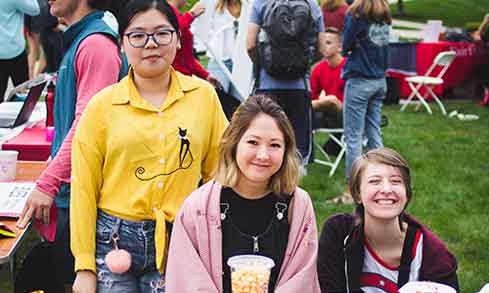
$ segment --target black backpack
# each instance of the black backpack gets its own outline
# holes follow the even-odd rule
[[[309,68],[315,53],[317,41],[317,35],[310,5],[307,0],[268,0],[265,6],[262,28],[258,36],[258,48],[259,66],[262,66],[268,74],[277,79],[288,80],[303,78]]]

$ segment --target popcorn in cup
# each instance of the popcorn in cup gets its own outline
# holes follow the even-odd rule
[[[18,155],[18,151],[12,150],[0,150],[0,181],[14,181],[16,176],[16,167]]]
[[[268,293],[268,286],[271,270],[275,265],[274,261],[267,257],[256,255],[241,255],[230,257],[227,262],[231,269],[231,284],[233,293]]]

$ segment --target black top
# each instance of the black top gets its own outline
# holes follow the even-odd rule
[[[290,198],[280,197],[273,193],[271,193],[262,198],[253,200],[243,198],[232,189],[225,186],[221,192],[221,212],[222,236],[223,266],[223,287],[224,293],[231,293],[231,280],[230,269],[227,263],[228,258],[232,256],[246,254],[253,254],[265,256],[274,260],[275,266],[271,272],[269,286],[269,293],[273,292],[283,260],[287,246],[289,230],[288,216],[288,206],[290,202]]]

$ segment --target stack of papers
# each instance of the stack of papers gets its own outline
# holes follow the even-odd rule
[[[31,182],[0,182],[0,217],[19,217],[22,211],[27,200],[28,196],[35,186],[35,183]]]

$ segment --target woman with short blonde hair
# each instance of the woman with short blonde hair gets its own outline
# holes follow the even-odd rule
[[[368,293],[381,292],[396,292],[409,281],[428,281],[446,284],[458,291],[457,262],[444,243],[428,228],[405,211],[412,198],[411,176],[408,164],[398,152],[388,148],[377,148],[364,153],[354,162],[350,179],[350,190],[355,202],[355,214],[337,214],[330,217],[324,224],[320,238],[318,258],[318,271],[322,292],[363,292]]]
[[[317,235],[314,212],[309,194],[297,187],[299,162],[293,130],[284,112],[276,102],[264,96],[252,96],[245,101],[235,113],[228,128],[223,135],[220,146],[220,160],[217,173],[217,179],[204,185],[189,196],[176,218],[172,234],[168,259],[166,289],[170,292],[189,292],[232,293],[231,273],[227,261],[234,256],[249,254],[264,256],[270,258],[275,264],[271,270],[266,292],[262,286],[258,292],[286,293],[291,292],[319,292],[316,264],[317,246]],[[254,285],[250,283],[241,285],[250,287]]]

